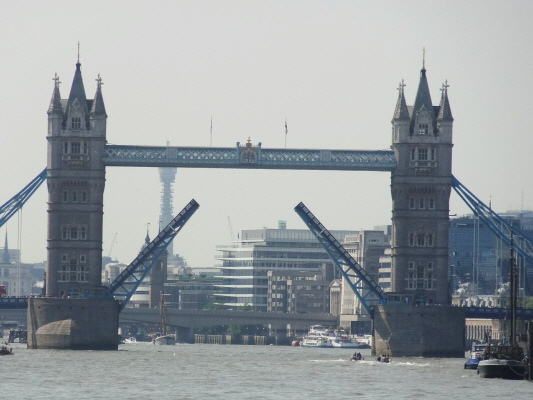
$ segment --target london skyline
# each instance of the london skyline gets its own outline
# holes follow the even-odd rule
[[[5,79],[0,118],[2,187],[1,205],[19,191],[46,166],[46,113],[52,93],[54,73],[60,75],[62,97],[66,99],[74,75],[78,43],[87,98],[94,97],[97,74],[101,73],[108,120],[108,144],[164,146],[168,140],[172,146],[234,147],[236,142],[261,142],[264,148],[285,148],[302,148],[376,150],[390,148],[392,119],[399,82],[404,79],[407,104],[413,104],[422,64],[422,48],[426,48],[425,63],[433,104],[438,105],[441,84],[448,80],[450,103],[454,118],[454,175],[478,197],[498,211],[532,207],[533,193],[526,174],[533,166],[527,121],[532,104],[533,82],[528,73],[530,55],[525,51],[532,30],[527,19],[533,9],[529,2],[433,2],[431,8],[418,9],[424,2],[254,2],[158,2],[147,11],[141,4],[112,4],[98,2],[87,5],[58,1],[51,7],[32,1],[21,3],[4,3],[1,32],[7,40],[0,45],[9,62],[0,67]],[[194,267],[211,267],[215,262],[215,246],[230,242],[229,216],[234,232],[264,227],[277,228],[277,220],[286,220],[288,229],[306,229],[293,209],[302,200],[330,230],[372,229],[376,225],[391,224],[390,173],[363,172],[178,169],[174,186],[174,214],[194,197],[201,207],[175,240],[174,249]],[[107,256],[116,237],[111,256],[127,264],[138,254],[150,222],[150,237],[157,235],[161,190],[157,168],[108,168],[105,194],[103,256]],[[43,185],[22,210],[22,262],[39,262],[46,259],[46,189]],[[18,215],[0,229],[0,238],[8,231],[10,248],[17,248]],[[453,192],[449,214],[464,215],[470,211]]]

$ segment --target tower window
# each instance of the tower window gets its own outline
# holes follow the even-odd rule
[[[428,233],[427,236],[427,246],[432,247],[433,247],[434,243],[434,238],[432,233]]]
[[[422,135],[427,135],[428,133],[428,125],[427,123],[425,124],[419,124],[419,134]]]
[[[415,234],[413,233],[409,233],[409,246],[414,246],[415,244]]]
[[[424,197],[420,197],[418,203],[419,203],[418,206],[419,209],[424,209],[425,207],[425,201]]]
[[[412,148],[411,150],[410,157],[411,155],[411,160],[414,161],[416,160],[416,148]]]
[[[425,161],[429,160],[428,159],[428,149],[418,149],[418,160]]]
[[[430,159],[431,161],[435,161],[436,159],[436,152],[434,148],[431,148],[430,151]]]
[[[81,190],[81,202],[83,203],[87,203],[88,201],[88,192],[87,190],[83,190],[82,192]]]
[[[62,193],[62,202],[68,202],[68,190],[64,190]]]
[[[428,198],[428,209],[435,209],[435,199],[433,197],[429,197],[431,198]]]
[[[80,154],[81,150],[81,146],[80,142],[71,142],[71,154]]]
[[[415,209],[415,197],[410,197],[409,200],[409,209]]]
[[[73,129],[81,129],[81,118],[79,117],[74,117],[72,118],[71,127]]]
[[[422,233],[418,233],[417,236],[417,246],[422,247],[425,245],[425,235]]]
[[[75,190],[74,189],[71,193],[71,196],[72,202],[78,202],[78,192]]]

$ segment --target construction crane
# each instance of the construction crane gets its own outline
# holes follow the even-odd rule
[[[235,242],[233,230],[230,217],[228,215],[227,219],[228,217],[228,224],[230,233],[231,241],[234,242]]]
[[[116,241],[116,236],[117,238],[118,233],[115,233],[114,237],[113,238],[112,243],[110,247],[109,251],[107,255],[108,258],[111,259],[111,255],[114,245]]]

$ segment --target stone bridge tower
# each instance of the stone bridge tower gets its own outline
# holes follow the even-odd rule
[[[391,292],[405,294],[414,304],[448,304],[448,242],[449,200],[451,189],[452,145],[452,133],[453,119],[447,95],[448,84],[443,85],[441,98],[439,106],[433,106],[427,81],[425,67],[423,67],[414,106],[407,106],[404,95],[404,83],[400,84],[398,100],[392,121],[392,145],[397,165],[391,176],[391,191],[393,203],[392,218],[392,251]]]
[[[102,80],[98,75],[96,93],[93,100],[86,99],[80,64],[78,60],[72,85],[68,99],[61,99],[59,88],[59,79],[56,74],[54,90],[48,111],[48,143],[47,182],[49,195],[48,206],[48,234],[47,243],[48,257],[46,289],[46,295],[52,297],[87,297],[104,293],[101,281],[102,247],[103,196],[105,181],[105,166],[101,162],[106,142],[106,123],[107,117],[102,94]]]

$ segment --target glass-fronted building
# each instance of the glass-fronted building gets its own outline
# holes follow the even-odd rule
[[[222,283],[215,285],[222,291],[214,296],[218,304],[222,304],[227,308],[233,308],[243,306],[248,306],[257,311],[267,311],[268,279],[268,271],[280,271],[285,270],[321,273],[326,268],[333,268],[331,259],[310,230],[284,229],[281,224],[282,229],[269,229],[245,230],[241,232],[240,239],[237,243],[226,246],[217,246],[216,250],[221,253],[216,258],[223,263],[217,267],[221,270]],[[344,236],[357,234],[357,231],[330,231],[339,242],[344,241]]]

